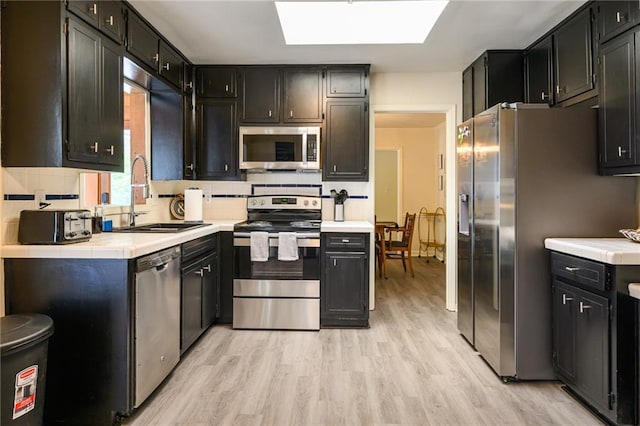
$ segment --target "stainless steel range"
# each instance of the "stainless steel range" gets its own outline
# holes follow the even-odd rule
[[[237,329],[269,329],[320,330],[320,243],[321,197],[301,196],[252,196],[247,199],[248,220],[234,226],[235,275],[233,289],[233,327]]]

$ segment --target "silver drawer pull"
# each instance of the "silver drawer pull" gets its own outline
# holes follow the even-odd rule
[[[584,304],[584,302],[580,302],[579,308],[580,312],[580,313],[584,313],[585,310],[593,308],[591,307],[593,306]]]
[[[564,269],[569,272],[575,272],[581,270],[579,269],[581,268],[577,267],[566,266]]]
[[[348,239],[342,239],[342,243],[348,243],[351,241]]]
[[[194,273],[202,277],[204,274],[203,269],[199,269],[201,270],[194,271]]]
[[[566,305],[568,301],[572,301],[574,299],[570,297],[569,296],[568,298],[566,294],[563,294],[562,297],[562,301],[563,305]]]
[[[207,265],[202,268],[202,269],[208,271],[206,272],[211,272],[211,268],[210,264]]]

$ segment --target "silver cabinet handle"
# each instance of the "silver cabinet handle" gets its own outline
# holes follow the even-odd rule
[[[549,99],[549,95],[547,95],[543,90],[541,93],[541,100],[543,100],[544,101]]]
[[[97,15],[98,11],[98,7],[96,3],[93,3],[91,7],[90,6],[89,11],[93,12],[94,15]]]
[[[114,26],[114,18],[112,14],[107,20],[106,18],[106,23],[110,25],[110,26]]]
[[[269,110],[268,113],[268,117],[272,117],[272,110]]]
[[[334,163],[333,168],[333,172],[336,172],[337,171],[337,167]]]
[[[563,294],[562,297],[562,301],[563,305],[566,305],[568,301],[572,301],[574,299],[570,297],[569,296],[568,298],[566,294]]]
[[[290,110],[290,118],[293,118],[293,112],[294,111]]]
[[[622,147],[620,146],[618,146],[618,155],[621,159],[623,156],[623,154],[626,158],[627,151],[626,149],[622,149]]]
[[[591,307],[593,306],[584,304],[585,303],[581,301],[579,305],[579,309],[580,313],[584,313],[585,310],[593,308]]]
[[[194,170],[194,166],[192,162],[191,164],[188,164],[185,168],[192,171]]]
[[[210,264],[207,265],[202,268],[202,269],[208,271],[206,272],[211,272],[211,268]]]
[[[110,146],[111,147],[104,150],[112,156],[114,155],[114,145],[110,145]]]
[[[569,272],[575,272],[581,269],[578,267],[576,267],[566,266],[564,269]]]
[[[616,22],[619,23],[622,21],[622,15],[618,10],[616,13]]]
[[[225,172],[228,171],[228,164],[225,164],[224,167]]]
[[[334,267],[337,266],[337,261],[334,257],[333,261],[333,265]]]
[[[225,92],[229,92],[229,84],[225,84]]]
[[[152,58],[155,62],[159,62],[159,53],[156,53]]]
[[[93,150],[94,153],[98,153],[98,142],[94,142],[93,144],[89,146],[91,150]]]
[[[342,243],[348,243],[351,241],[348,239],[342,239],[342,241],[341,239]]]
[[[193,89],[193,82],[189,81],[191,82],[187,83],[186,87],[190,88],[188,89]]]
[[[196,274],[202,277],[204,274],[203,269],[200,269],[200,270],[193,272]]]
[[[163,70],[164,69],[167,71],[171,70],[170,69],[170,63],[168,62],[163,66]]]

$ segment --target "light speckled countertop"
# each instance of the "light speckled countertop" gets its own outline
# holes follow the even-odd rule
[[[640,243],[636,243],[624,238],[547,238],[545,241],[545,247],[555,251],[613,265],[640,265]]]
[[[215,220],[205,222],[208,226],[175,233],[129,233],[107,232],[93,235],[89,241],[79,243],[56,245],[22,245],[18,244],[2,246],[1,257],[6,258],[58,258],[113,259],[131,259],[186,242],[203,236],[222,231],[233,231],[233,226],[242,220]],[[321,232],[373,232],[374,227],[371,223],[363,221],[348,221],[342,222],[322,221]]]

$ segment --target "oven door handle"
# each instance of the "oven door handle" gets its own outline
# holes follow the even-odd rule
[[[303,235],[305,236],[297,236],[297,243],[298,247],[320,247],[320,243],[319,234],[311,234],[316,236],[314,237],[308,234]],[[234,243],[233,243],[235,247],[250,247],[251,240],[249,236],[239,235],[236,233],[234,236]],[[277,236],[271,237],[270,235],[269,240],[269,247],[278,247],[278,240]]]

